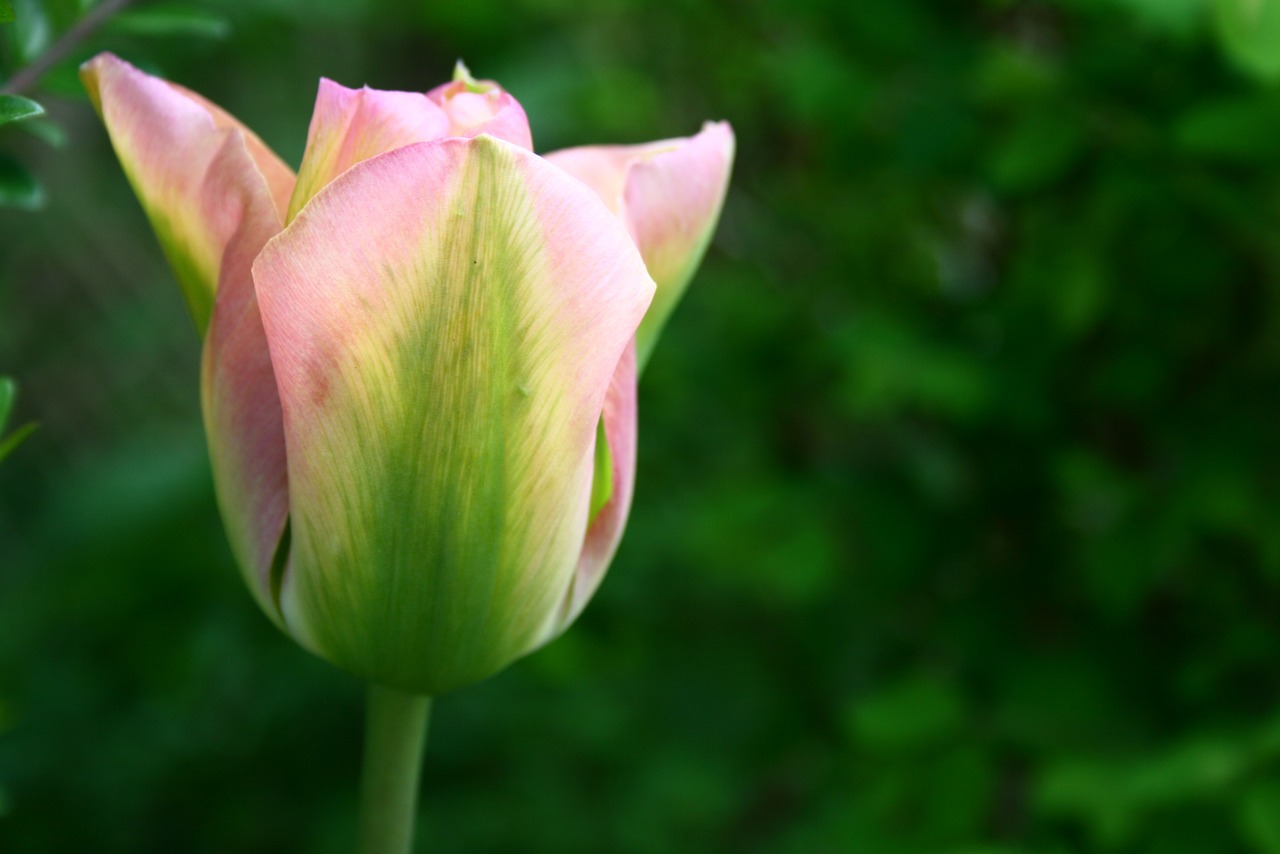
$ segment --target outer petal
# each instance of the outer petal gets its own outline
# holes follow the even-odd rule
[[[302,207],[324,186],[356,163],[405,145],[434,139],[450,134],[450,120],[443,109],[423,94],[369,89],[351,90],[327,79],[321,79],[307,142],[286,220],[291,221]]]
[[[642,372],[661,331],[700,262],[715,229],[726,192],[734,153],[734,136],[727,122],[708,123],[697,136],[634,146],[604,146],[569,149],[546,155],[548,159],[593,188],[605,203],[625,221],[657,285],[654,301],[637,334],[637,366]]]
[[[594,594],[618,548],[629,512],[634,491],[637,439],[637,381],[634,340],[626,349],[613,374],[606,397],[603,412],[604,433],[609,446],[609,457],[612,468],[612,492],[610,498],[591,520],[582,547],[573,583],[562,603],[559,619],[546,641],[557,635],[576,619]]]
[[[411,145],[360,164],[328,186],[258,258],[253,273],[283,402],[291,495],[292,557],[283,597],[290,630],[315,651],[359,675],[406,690],[435,694],[487,676],[534,646],[554,623],[576,568],[586,529],[596,429],[612,375],[652,296],[653,286],[630,239],[590,191],[528,151],[485,136]]]
[[[223,255],[215,303],[203,353],[202,394],[205,423],[218,500],[233,551],[254,596],[273,621],[284,627],[279,605],[278,576],[273,576],[273,563],[288,517],[288,483],[281,404],[251,275],[252,263],[268,240],[279,233],[284,223],[264,186],[249,186],[233,199],[241,210],[240,225],[229,240]],[[235,171],[248,155],[242,136],[228,136],[210,168],[211,179],[218,180],[223,171]]]
[[[426,95],[447,113],[451,123],[449,135],[470,138],[484,133],[528,149],[532,149],[531,134],[526,114],[518,101],[495,82],[487,80],[475,81],[463,64],[459,63],[455,73],[455,80],[432,89]]]
[[[269,197],[281,211],[293,184],[293,174],[258,138],[223,111],[185,89],[146,74],[105,52],[82,66],[82,79],[103,119],[123,167],[152,224],[181,285],[198,330],[203,335],[208,323],[225,248],[242,223],[239,196],[265,186]],[[214,166],[229,136],[243,137],[245,155]]]

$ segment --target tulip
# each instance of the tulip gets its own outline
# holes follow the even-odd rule
[[[710,124],[696,137],[641,146],[571,149],[542,158],[533,153],[526,114],[510,93],[459,68],[453,81],[424,94],[347,88],[323,79],[297,176],[255,134],[203,97],[103,53],[85,65],[81,75],[177,279],[202,340],[202,405],[219,506],[246,583],[269,618],[305,648],[372,683],[407,696],[433,696],[484,678],[560,634],[584,608],[617,548],[630,504],[635,469],[637,372],[704,251],[724,196],[734,141],[727,124]]]

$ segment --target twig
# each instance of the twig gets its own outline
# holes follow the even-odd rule
[[[91,34],[114,14],[129,4],[132,0],[103,0],[73,26],[31,63],[18,70],[0,90],[0,94],[18,94],[32,87],[48,70],[68,56],[78,44]]]

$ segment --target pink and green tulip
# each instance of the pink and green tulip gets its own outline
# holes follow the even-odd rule
[[[572,149],[541,157],[533,153],[527,119],[516,99],[492,82],[473,80],[461,66],[455,80],[424,94],[348,88],[322,80],[301,166],[296,175],[251,131],[202,97],[104,54],[85,64],[82,77],[177,278],[203,343],[202,402],[217,494],[234,553],[257,602],[274,622],[307,649],[366,679],[409,694],[435,695],[486,677],[561,633],[589,601],[618,545],[631,501],[635,467],[637,374],[706,248],[723,200],[734,146],[728,124],[710,124],[697,136],[639,146]]]

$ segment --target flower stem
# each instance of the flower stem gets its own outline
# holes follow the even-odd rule
[[[364,854],[407,854],[412,848],[417,801],[417,790],[431,702],[429,697],[412,695],[371,683],[369,688],[364,759],[361,788],[359,853]]]

